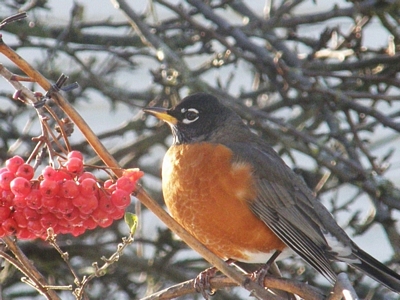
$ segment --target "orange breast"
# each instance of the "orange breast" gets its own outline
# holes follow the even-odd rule
[[[182,145],[172,146],[165,155],[162,174],[163,180],[163,191],[166,204],[172,216],[188,231],[217,255],[225,259],[233,259],[246,262],[262,262],[253,260],[252,253],[256,256],[261,253],[268,253],[274,250],[282,250],[286,246],[270,231],[271,230],[248,209],[248,202],[253,200],[256,196],[252,180],[252,169],[250,165],[242,163],[231,164],[232,154],[231,150],[221,145],[212,145],[203,143],[192,145]]]

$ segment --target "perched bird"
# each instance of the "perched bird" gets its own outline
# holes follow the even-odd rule
[[[199,93],[188,96],[176,106],[170,109],[158,108],[148,108],[144,110],[169,124],[173,135],[173,144],[165,155],[162,168],[162,189],[167,208],[176,221],[219,257],[249,263],[264,263],[277,251],[284,253],[290,248],[331,282],[335,282],[337,276],[331,266],[332,261],[344,262],[360,270],[393,291],[400,293],[400,275],[393,271],[359,248],[337,223],[329,212],[315,197],[301,178],[290,169],[270,145],[251,131],[236,113],[224,105],[214,96],[204,93]]]

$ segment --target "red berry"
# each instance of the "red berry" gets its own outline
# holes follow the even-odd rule
[[[97,227],[97,223],[92,219],[94,218],[88,218],[84,220],[82,226],[86,227],[87,229],[91,230]]]
[[[43,235],[45,233],[46,229],[43,228],[39,220],[30,220],[32,221],[28,221],[28,225],[27,228],[30,232],[34,233],[38,237]]]
[[[69,152],[67,157],[68,159],[73,158],[77,158],[83,161],[83,156],[81,152],[79,151],[74,150],[70,152]]]
[[[99,199],[99,203],[98,207],[104,211],[110,213],[114,212],[116,209],[116,208],[112,202],[110,196],[105,194],[102,194]]]
[[[13,212],[13,217],[17,224],[19,228],[26,228],[28,224],[28,221],[25,216],[22,212],[21,210],[17,210]]]
[[[10,190],[10,185],[11,181],[15,178],[15,174],[10,171],[8,171],[0,174],[0,187],[4,190]]]
[[[67,234],[72,230],[72,226],[71,228],[58,225],[57,227],[56,225],[56,228],[55,233],[60,234]]]
[[[108,227],[113,223],[113,219],[110,217],[106,218],[108,219],[102,219],[101,222],[98,222],[98,225],[103,228],[107,228]]]
[[[15,220],[11,218],[7,218],[4,222],[3,221],[1,226],[5,233],[5,235],[12,235],[16,233],[18,229],[18,226]]]
[[[116,182],[110,185],[107,184],[107,186],[108,186],[106,190],[108,190],[106,191],[110,193],[110,194],[117,189],[117,187]]]
[[[75,226],[77,227],[73,227],[72,231],[70,233],[74,236],[76,237],[83,234],[85,232],[86,228],[82,226]]]
[[[25,240],[32,239],[36,238],[36,235],[31,232],[27,229],[25,228],[20,228],[19,226],[19,228],[16,235],[18,239],[23,239]]]
[[[105,181],[103,185],[103,186],[105,189],[109,189],[111,185],[112,186],[115,182],[111,179],[109,179]]]
[[[79,209],[75,207],[71,212],[63,215],[63,219],[67,220],[68,221],[72,221],[76,219],[80,218],[80,213]]]
[[[67,180],[63,182],[62,183],[60,189],[60,196],[67,198],[74,198],[78,196],[80,192],[79,193],[79,188],[75,181],[71,180]]]
[[[50,210],[42,206],[41,207],[36,209],[36,211],[38,214],[43,215],[48,213],[52,213],[54,212],[50,212]]]
[[[40,218],[40,222],[42,226],[42,227],[46,229],[50,227],[54,228],[58,223],[59,220],[58,219],[55,215],[51,213],[48,213],[44,215]]]
[[[5,235],[11,235],[16,233],[18,229],[18,226],[14,219],[10,218],[8,218],[8,219],[3,222],[2,221],[1,227],[3,228]]]
[[[80,214],[79,219],[84,220],[88,219],[90,216],[90,214],[86,214],[80,211]]]
[[[89,214],[93,212],[98,206],[98,198],[93,195],[94,196],[86,197],[83,205],[79,207],[80,212],[84,214]]]
[[[15,208],[19,209],[21,208],[25,208],[27,206],[26,203],[25,197],[14,197],[12,201],[12,204]]]
[[[22,177],[28,179],[26,180],[30,180],[33,178],[34,174],[34,170],[32,166],[28,164],[25,163],[20,166],[19,167],[16,173],[17,178],[18,177]]]
[[[74,210],[74,206],[71,200],[69,199],[61,197],[60,197],[56,206],[54,209],[63,215],[63,216],[70,213]]]
[[[79,226],[83,226],[84,219],[83,219],[79,217],[71,221],[68,222],[74,227]]]
[[[25,198],[26,206],[32,209],[38,210],[38,209],[42,207],[42,196],[39,190],[35,189],[36,190],[32,190]]]
[[[44,179],[56,180],[55,179],[55,177],[57,172],[54,168],[50,166],[46,166],[42,171],[42,175]]]
[[[114,212],[110,213],[110,217],[114,220],[117,220],[122,218],[125,214],[125,210],[123,209],[116,209]]]
[[[73,176],[69,173],[64,170],[57,170],[55,175],[54,179],[56,182],[68,180],[73,180]]]
[[[59,191],[59,185],[56,181],[49,179],[45,179],[40,183],[40,187],[39,190],[43,197],[53,197],[57,195]]]
[[[3,206],[1,207],[0,208],[0,223],[4,222],[7,218],[8,219],[11,213],[11,210],[9,206]]]
[[[23,214],[28,221],[34,221],[39,220],[41,215],[35,210],[32,209],[28,207],[25,207],[23,210]]]
[[[75,207],[79,209],[83,206],[84,206],[86,201],[86,197],[84,197],[80,195],[79,196],[72,199],[72,203]]]
[[[14,156],[6,161],[6,166],[9,171],[15,174],[20,166],[23,164],[24,164],[24,160],[19,156]]]
[[[118,189],[113,192],[112,193],[111,198],[111,202],[113,203],[115,207],[123,209],[129,206],[131,200],[130,195],[129,193],[124,190],[120,189]]]
[[[109,214],[98,208],[99,209],[94,210],[91,215],[92,218],[98,225],[108,223],[108,220],[112,220],[109,216]]]
[[[76,157],[73,157],[69,158],[65,165],[66,168],[68,172],[70,172],[74,174],[78,174],[82,173],[83,169],[83,160]]]
[[[84,179],[89,178],[90,178],[96,181],[97,180],[95,176],[92,173],[88,172],[84,172],[79,176],[78,181],[79,182],[81,183]]]
[[[58,220],[58,225],[62,227],[68,228],[72,228],[70,221],[63,218],[62,218]]]
[[[55,196],[56,197],[46,197],[42,198],[42,207],[46,208],[50,211],[53,211],[55,208],[59,200],[59,197]]]
[[[17,196],[21,196],[23,197],[28,195],[31,191],[31,184],[29,180],[25,178],[21,177],[17,177],[13,179],[10,184],[10,188],[14,195]]]
[[[135,187],[135,183],[131,181],[128,177],[119,177],[116,183],[117,189],[121,189],[124,190],[130,194],[134,191]]]
[[[71,233],[71,230],[72,232],[74,226],[68,221],[64,220],[65,219],[60,219],[59,222],[60,229],[60,233],[65,234]]]
[[[0,203],[2,206],[11,205],[12,202],[15,197],[12,191],[10,190],[3,190],[0,195],[1,196]]]
[[[137,168],[132,168],[130,169],[125,169],[123,173],[123,177],[127,177],[128,178],[135,184],[140,178],[144,176],[144,172]]]
[[[98,189],[97,181],[91,178],[85,178],[81,183],[79,187],[80,191],[80,194],[85,197],[94,195],[94,194]]]

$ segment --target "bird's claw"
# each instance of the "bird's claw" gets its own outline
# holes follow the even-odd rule
[[[217,271],[217,270],[214,266],[203,271],[195,278],[194,283],[194,287],[196,291],[196,292],[201,293],[204,298],[204,299],[208,300],[210,296],[214,295],[216,291],[211,287],[210,279],[214,277]]]
[[[266,267],[264,266],[262,267],[250,274],[250,278],[261,286],[265,287],[264,286],[264,280],[268,274],[268,268],[264,268]]]

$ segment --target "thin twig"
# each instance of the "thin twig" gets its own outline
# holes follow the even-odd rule
[[[15,257],[23,267],[21,270],[23,270],[25,275],[28,277],[28,281],[34,288],[48,299],[56,300],[60,299],[55,291],[50,289],[46,289],[45,286],[48,286],[46,280],[43,276],[35,267],[32,263],[25,255],[15,242],[12,237],[6,236],[2,238],[6,244],[9,250],[13,253]]]
[[[59,253],[61,257],[64,261],[72,274],[74,278],[74,282],[77,283],[79,283],[79,278],[75,271],[74,270],[69,260],[69,255],[67,252],[63,252],[62,250],[57,243],[56,239],[57,235],[54,233],[53,228],[52,229],[51,227],[47,229],[47,236],[46,241]]]
[[[97,262],[93,262],[94,271],[92,274],[86,277],[80,283],[76,278],[76,283],[78,286],[73,293],[77,299],[81,299],[85,288],[91,280],[95,279],[93,278],[104,276],[108,267],[119,260],[120,256],[123,255],[123,250],[134,241],[132,233],[127,237],[122,237],[122,243],[117,244],[117,251],[108,258],[102,257],[101,259],[105,262],[100,268]]]

